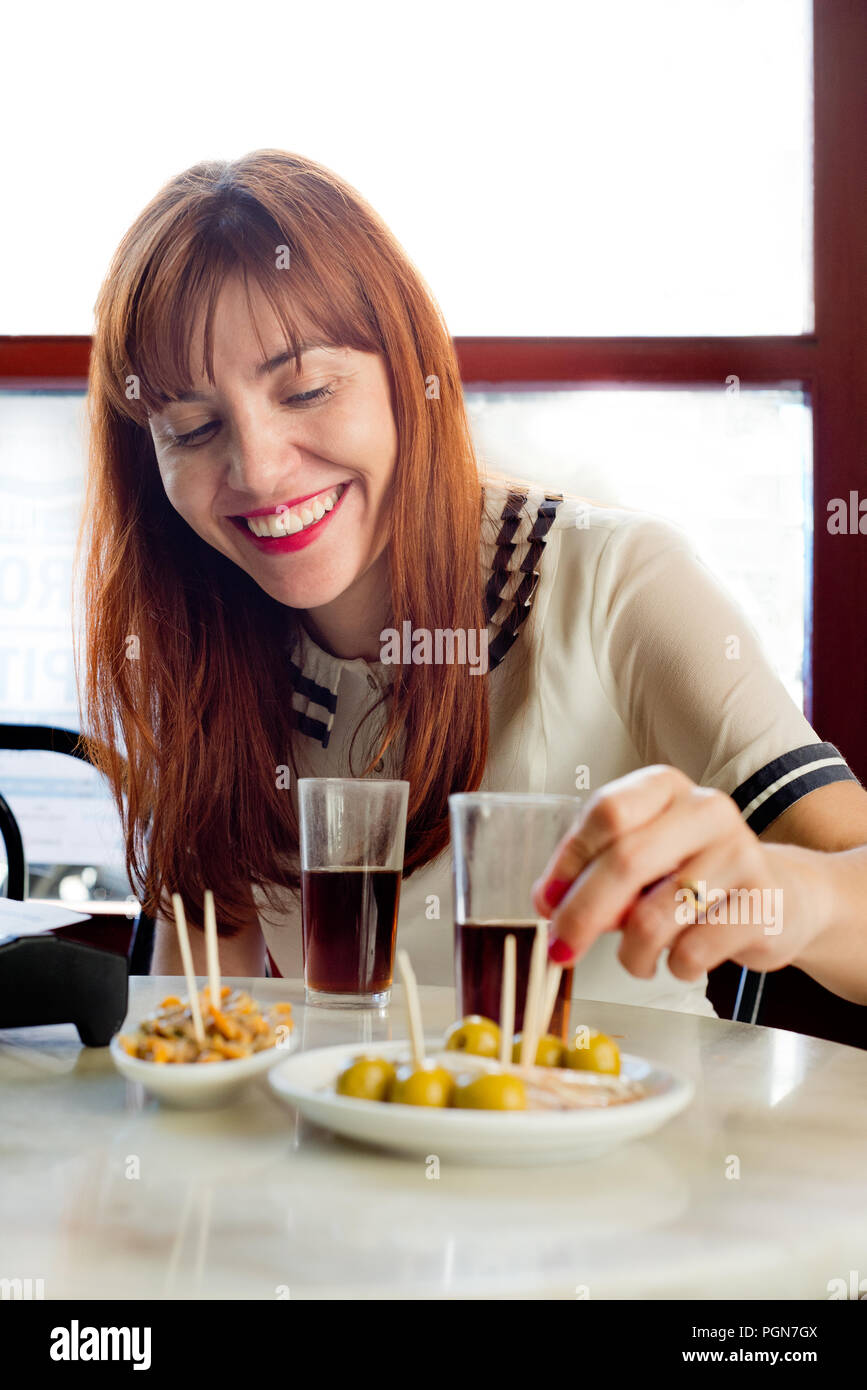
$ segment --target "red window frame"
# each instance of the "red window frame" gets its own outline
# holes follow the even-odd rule
[[[867,781],[867,538],[860,534],[830,535],[825,524],[831,498],[867,497],[867,183],[863,176],[862,132],[867,128],[867,9],[862,0],[813,0],[814,102],[814,239],[815,332],[806,335],[733,337],[545,338],[461,337],[454,339],[465,384],[500,383],[652,384],[670,386],[719,385],[734,374],[743,386],[770,384],[801,387],[813,407],[814,529],[805,711],[821,738],[836,744],[860,779]],[[0,337],[0,388],[86,388],[90,337]]]

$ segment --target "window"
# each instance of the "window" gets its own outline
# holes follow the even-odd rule
[[[805,654],[805,619],[811,534],[811,412],[801,392],[770,389],[732,392],[715,389],[505,389],[468,388],[466,395],[474,437],[480,457],[493,468],[613,506],[622,506],[663,516],[686,531],[703,560],[721,578],[760,634],[767,654],[796,703],[802,706]]]
[[[867,497],[867,328],[858,297],[867,281],[867,208],[860,171],[867,9],[854,4],[775,0],[622,0],[615,6],[540,0],[528,25],[525,11],[445,0],[436,17],[382,0],[375,14],[381,45],[370,45],[370,11],[339,4],[326,52],[317,46],[316,16],[292,16],[292,44],[319,56],[295,67],[287,94],[284,46],[262,47],[261,32],[288,24],[284,8],[263,6],[257,23],[231,37],[158,0],[143,31],[137,15],[91,5],[94,27],[125,61],[102,63],[97,84],[68,64],[69,34],[81,35],[77,15],[55,16],[47,34],[21,9],[11,18],[13,49],[40,52],[40,69],[8,73],[0,103],[31,112],[28,142],[4,140],[7,184],[26,190],[26,213],[6,217],[0,281],[0,503],[14,503],[29,438],[43,477],[61,478],[80,445],[76,398],[26,393],[85,389],[92,303],[111,254],[130,221],[167,177],[199,159],[274,145],[303,151],[343,174],[381,212],[433,288],[456,339],[474,432],[490,462],[562,488],[667,515],[694,531],[698,547],[748,610],[787,686],[816,727],[867,778],[867,542],[859,531],[830,532],[827,513],[835,498]],[[37,560],[7,526],[3,536],[10,639],[22,652],[6,664],[3,720],[26,708],[35,721],[70,713],[59,625],[31,659],[23,631]],[[194,22],[197,58],[168,103],[153,102],[143,126],[105,120],[105,111],[123,109],[130,51],[144,76],[159,67],[168,20],[179,49]],[[84,205],[88,217],[65,218],[59,243],[56,210]],[[38,149],[51,149],[51,178],[36,177]],[[224,104],[212,98],[223,80],[241,99]],[[45,541],[47,555],[60,564],[61,542]],[[256,100],[242,100],[247,76]]]
[[[73,550],[80,514],[84,468],[84,393],[58,391],[0,393],[0,724],[38,724],[80,730],[72,654],[71,595]],[[130,890],[123,867],[122,839],[116,811],[100,776],[85,762],[55,753],[0,750],[0,788],[19,824],[31,877],[30,896],[76,900],[124,899]]]
[[[38,61],[7,65],[0,97],[0,130],[13,131],[26,110],[28,137],[3,142],[5,187],[21,190],[20,215],[4,218],[5,255],[0,259],[0,334],[89,334],[97,289],[124,230],[166,179],[197,161],[271,146],[300,151],[337,170],[379,210],[435,290],[453,334],[534,336],[788,334],[812,331],[810,87],[810,0],[537,0],[531,10],[484,1],[440,0],[435,11],[391,0],[366,7],[342,0],[330,5],[326,44],[317,13],[259,0],[248,23],[203,23],[198,9],[152,0],[145,25],[136,8],[89,0],[85,38],[80,11],[54,12],[49,27],[38,9],[19,7],[3,22],[8,53],[38,54]],[[131,79],[141,95],[135,118],[126,119]],[[69,58],[92,54],[92,72]],[[42,168],[37,151],[50,151],[50,164]]]

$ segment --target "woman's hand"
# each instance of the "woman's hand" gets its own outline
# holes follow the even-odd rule
[[[541,916],[551,916],[550,958],[564,965],[577,961],[603,932],[619,929],[623,934],[618,956],[624,967],[639,978],[653,978],[661,952],[668,949],[668,968],[675,977],[690,982],[728,958],[757,971],[775,970],[789,964],[831,924],[831,889],[820,863],[827,855],[790,845],[764,844],[743,820],[735,802],[724,792],[698,786],[675,767],[655,764],[608,783],[591,797],[570,834],[561,841],[534,889],[534,905]],[[687,883],[704,890],[706,908],[695,893],[681,887]]]

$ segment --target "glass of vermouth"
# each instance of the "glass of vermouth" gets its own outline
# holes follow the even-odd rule
[[[302,929],[306,1002],[331,1007],[376,1008],[390,1002],[409,789],[409,782],[377,779],[303,778],[298,780],[301,865]]]
[[[449,797],[454,880],[455,920],[455,968],[456,990],[461,1015],[478,1014],[499,1022],[504,943],[508,933],[516,937],[516,977],[515,1032],[521,1032],[532,949],[539,919],[532,904],[532,886],[544,870],[554,849],[578,819],[583,799],[564,795],[505,793],[467,793]],[[568,1030],[573,974],[572,968],[563,970],[549,1031],[565,1039]]]

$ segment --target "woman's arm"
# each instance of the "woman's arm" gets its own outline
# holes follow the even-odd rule
[[[791,962],[825,987],[851,1002],[867,1004],[867,790],[850,780],[816,789],[779,816],[760,836],[763,841],[796,845],[826,853],[820,866],[828,881],[832,897],[830,924]]]
[[[250,922],[236,936],[219,938],[219,955],[221,976],[266,976],[266,960],[265,945],[258,918],[254,913]],[[175,925],[159,915],[156,920],[153,957],[150,973],[154,975],[184,975]],[[189,934],[194,970],[198,976],[207,976],[207,968],[204,932],[199,928],[189,925]]]

